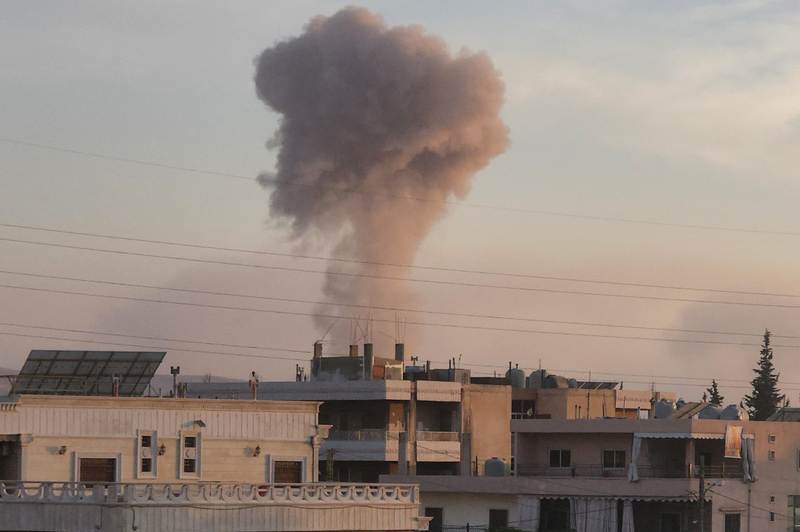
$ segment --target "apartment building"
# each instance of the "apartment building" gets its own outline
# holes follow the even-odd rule
[[[487,458],[498,457],[509,461],[511,457],[510,421],[511,389],[504,380],[472,379],[469,370],[455,368],[454,361],[448,369],[433,369],[428,365],[405,365],[402,343],[396,346],[394,358],[373,357],[371,344],[365,344],[363,356],[358,354],[358,346],[351,346],[350,357],[323,357],[321,346],[317,343],[312,361],[310,380],[304,380],[299,372],[295,382],[260,382],[252,387],[246,383],[188,383],[187,396],[205,398],[255,398],[259,400],[304,401],[320,402],[320,423],[332,427],[319,451],[321,478],[345,482],[377,482],[381,474],[468,475]]]
[[[724,532],[800,530],[800,428],[800,424],[736,420],[675,418],[667,419],[513,419],[516,468],[514,477],[488,476],[454,479],[439,477],[415,477],[421,488],[422,511],[432,518],[431,529],[475,528],[506,525],[532,532],[579,530],[589,532],[629,531],[660,532]],[[702,473],[705,493],[704,511],[700,514],[699,494]],[[381,476],[382,481],[403,482],[410,479],[401,476]]]
[[[157,363],[138,353],[78,352],[36,353],[14,381],[14,390],[39,391],[44,395],[13,395],[0,400],[0,531],[36,530],[82,532],[89,530],[159,532],[166,530],[262,531],[425,530],[427,520],[418,518],[418,488],[413,485],[375,485],[320,483],[317,456],[330,427],[319,423],[319,401],[258,401],[140,397]]]

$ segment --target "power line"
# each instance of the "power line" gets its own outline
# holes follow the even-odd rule
[[[710,231],[788,236],[800,236],[800,232],[768,230],[668,222],[581,214],[480,204],[385,194],[357,189],[343,189],[315,184],[304,184],[261,177],[259,181],[278,186],[291,186],[305,188],[317,188],[344,194],[362,195],[421,202],[442,204],[489,210],[514,212],[548,216],[632,224]],[[0,142],[72,154],[166,169],[191,172],[216,177],[241,179],[255,181],[252,176],[212,171],[107,155],[91,152],[57,147],[5,138],[0,138]]]
[[[250,294],[242,294],[185,288],[165,287],[134,283],[129,283],[62,276],[29,273],[6,270],[0,270],[0,274],[13,275],[28,277],[106,285],[169,291],[175,292],[272,301],[365,309],[460,317],[516,321],[598,327],[617,328],[681,333],[726,335],[754,337],[762,334],[735,332],[669,328],[569,321],[494,315],[490,315],[423,310],[395,307],[384,307],[369,305],[338,303],[329,303],[318,301],[276,297]],[[777,338],[800,339],[798,336],[785,336],[773,335]]]
[[[631,287],[638,288],[648,288],[742,295],[799,298],[800,294],[789,294],[694,287],[603,280],[568,277],[548,276],[540,275],[440,267],[412,265],[330,257],[273,252],[199,244],[103,234],[41,227],[7,223],[0,223],[0,227],[97,238],[101,238],[121,241],[154,244],[208,250],[242,253],[270,256],[359,264],[394,267],[410,269],[442,272],[500,276],[505,277],[583,283]]]
[[[185,343],[221,347],[274,351],[293,353],[309,354],[308,350],[269,347],[257,345],[248,345],[201,341],[140,335],[112,333],[82,329],[42,326],[7,322],[0,322],[0,326],[24,328],[61,332],[107,336],[145,340]],[[595,372],[601,374],[616,376],[622,375],[636,377],[645,377],[694,381],[703,380],[706,384],[680,384],[657,382],[655,384],[671,384],[683,386],[698,386],[705,387],[711,377],[689,377],[677,375],[656,375],[626,374],[603,372]],[[484,364],[464,362],[461,364],[468,367],[502,368],[502,364]],[[736,387],[723,383],[732,382],[750,382],[742,379],[716,379],[728,387]],[[552,372],[575,373],[585,372],[584,370],[553,369]],[[274,358],[286,360],[293,360],[306,361],[307,359],[299,359],[279,357],[272,357],[264,355],[258,358]],[[783,382],[782,385],[800,385],[800,383],[790,382]],[[632,381],[627,382],[644,383],[648,384],[655,381]],[[328,354],[328,356],[346,356],[342,354]],[[432,360],[432,362],[443,363],[443,360]],[[218,352],[210,352],[214,354],[226,354]],[[239,356],[235,354],[226,353],[231,356]]]
[[[72,342],[129,347],[148,349],[166,350],[193,353],[197,353],[218,355],[262,359],[275,359],[295,361],[304,361],[307,359],[290,358],[273,356],[245,354],[214,351],[193,349],[187,349],[139,344],[92,340],[84,340],[68,338],[5,332],[0,332],[0,335],[27,338],[53,340]]]
[[[504,332],[599,338],[613,339],[655,341],[720,345],[760,347],[760,344],[740,342],[729,342],[704,340],[622,336],[586,333],[549,331],[495,327],[408,321],[408,325]],[[91,293],[0,284],[0,288],[14,289],[50,293],[142,302],[176,305],[203,308],[298,316],[313,317],[329,319],[339,319],[343,316],[264,309],[257,309],[210,304],[182,302],[154,299]],[[775,344],[774,347],[800,349],[800,346]],[[395,320],[372,318],[374,322],[395,323]]]
[[[417,279],[358,273],[353,273],[253,264],[216,260],[191,258],[166,255],[107,249],[52,243],[38,242],[29,240],[0,237],[1,241],[67,249],[107,253],[111,254],[210,264],[315,274],[332,275],[430,284],[533,292],[621,298],[628,299],[695,303],[776,308],[798,309],[800,305],[714,300],[708,300],[625,294],[618,294],[587,292],[570,290],[498,285],[437,280]]]

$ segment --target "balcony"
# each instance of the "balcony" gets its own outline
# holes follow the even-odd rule
[[[328,438],[324,442],[320,450],[320,459],[326,459],[328,449],[335,452],[334,459],[338,461],[397,461],[399,454],[399,438],[400,432],[381,429],[363,429],[361,430],[330,430]]]
[[[417,462],[460,462],[461,445],[459,438],[459,433],[455,432],[435,431],[417,431],[416,435],[417,439]]]
[[[570,467],[551,467],[546,464],[517,464],[516,469],[516,476],[522,476],[548,478],[563,478],[567,477],[584,478],[627,478],[629,468],[606,468],[599,464],[575,464]],[[646,479],[681,479],[696,478],[700,475],[698,467],[691,465],[687,468],[680,466],[659,466],[639,465],[638,470],[639,478]],[[743,467],[739,465],[723,465],[719,466],[706,466],[704,471],[705,477],[711,479],[724,478],[741,479],[743,475]]]
[[[165,530],[214,530],[219,532],[277,530],[313,531],[364,530],[417,530],[420,526],[417,520],[419,499],[418,486],[409,485],[304,484],[286,485],[186,484],[95,484],[36,482],[0,482],[0,522],[3,530],[48,530],[64,532],[84,532],[88,530],[155,532]],[[321,509],[326,518],[318,519]]]
[[[329,435],[327,439],[331,441],[385,442],[393,440],[397,441],[399,438],[399,431],[390,431],[383,429],[364,429],[360,430],[330,430]]]
[[[427,442],[459,442],[459,432],[430,431],[417,431],[417,441],[420,442],[424,441]]]

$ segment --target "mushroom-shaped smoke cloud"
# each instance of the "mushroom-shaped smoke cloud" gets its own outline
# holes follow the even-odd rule
[[[271,144],[278,149],[276,173],[259,175],[260,184],[271,189],[270,217],[288,223],[293,237],[301,241],[326,239],[334,257],[360,261],[351,263],[336,262],[328,267],[324,291],[328,303],[391,307],[411,304],[412,295],[405,282],[374,279],[378,276],[403,277],[408,269],[389,265],[413,265],[418,248],[432,226],[446,214],[449,197],[463,199],[470,190],[472,176],[508,147],[508,130],[498,116],[504,101],[504,86],[488,55],[464,50],[452,57],[443,39],[427,34],[421,26],[387,27],[382,18],[362,8],[348,7],[329,17],[313,17],[300,36],[280,42],[259,55],[255,79],[258,97],[283,118]],[[317,324],[326,329],[329,322]]]

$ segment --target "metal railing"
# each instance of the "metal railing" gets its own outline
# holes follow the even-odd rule
[[[704,476],[707,478],[714,478],[718,479],[723,478],[742,478],[744,474],[743,465],[727,465],[723,464],[718,466],[704,466]],[[691,476],[695,478],[699,477],[699,466],[696,465],[691,468],[692,472]]]
[[[392,440],[397,441],[399,436],[399,431],[392,431],[384,429],[364,429],[360,430],[330,430],[327,440],[332,441],[356,441],[383,442]]]
[[[574,464],[569,467],[551,467],[545,464],[516,464],[515,469],[516,476],[547,477],[611,478],[627,478],[628,472],[628,467],[622,468],[606,468],[599,464]],[[637,468],[639,478],[652,479],[680,479],[695,478],[699,476],[699,467],[695,465],[686,466],[661,466],[641,465]],[[721,465],[719,466],[705,466],[704,472],[705,478],[743,478],[743,467],[739,465]]]
[[[627,478],[627,468],[605,468],[600,464],[574,464],[569,467],[552,467],[546,464],[515,464],[515,471],[516,475],[521,476],[546,477],[570,477],[593,478]]]
[[[416,435],[417,437],[417,441],[436,441],[459,442],[459,432],[439,431],[417,431]]]

